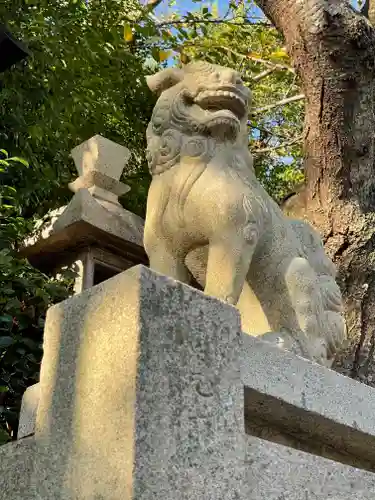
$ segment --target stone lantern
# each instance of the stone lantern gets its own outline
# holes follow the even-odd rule
[[[39,233],[28,240],[20,251],[21,256],[26,257],[33,266],[44,272],[57,274],[63,267],[75,265],[78,272],[75,287],[76,294],[99,283],[137,264],[149,264],[143,248],[143,219],[123,208],[117,198],[129,191],[130,187],[118,181],[131,155],[128,149],[97,134],[71,151],[79,176],[69,187],[75,194],[68,205],[53,212],[49,225],[41,227]]]

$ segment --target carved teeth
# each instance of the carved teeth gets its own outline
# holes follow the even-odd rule
[[[207,112],[230,110],[236,117],[240,118],[245,115],[246,109],[246,102],[235,92],[228,90],[206,90],[199,93],[195,100],[195,102],[203,108]]]
[[[235,99],[241,102],[242,105],[245,106],[245,103],[243,99],[234,92],[229,91],[225,90],[218,90],[214,91],[204,91],[199,94],[196,100],[198,102],[199,102],[206,99],[211,97],[216,98],[221,96],[228,97]]]

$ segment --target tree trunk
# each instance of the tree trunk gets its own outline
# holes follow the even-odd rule
[[[371,23],[372,24],[374,25],[375,17],[375,2],[372,0],[366,0],[361,10],[361,13],[367,17]]]
[[[346,0],[259,0],[258,4],[284,36],[290,56],[301,79],[306,100],[305,137],[305,169],[306,183],[303,191],[288,201],[286,205],[294,207],[294,215],[307,218],[320,232],[327,252],[337,265],[339,272],[338,280],[344,296],[346,321],[351,344],[337,361],[337,370],[369,383],[375,382],[375,369],[372,365],[375,342],[375,157],[374,141],[375,127],[374,101],[375,31],[369,22],[362,14],[356,13]]]

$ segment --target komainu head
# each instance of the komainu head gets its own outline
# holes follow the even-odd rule
[[[250,91],[243,83],[239,74],[234,70],[205,62],[193,62],[186,65],[181,69],[175,68],[166,69],[154,75],[148,77],[147,82],[150,89],[159,95],[148,131],[148,138],[153,135],[162,136],[164,132],[171,129],[187,135],[201,135],[211,137],[218,140],[235,142],[246,125],[250,98]]]

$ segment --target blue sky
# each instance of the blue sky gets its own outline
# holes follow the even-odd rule
[[[190,0],[177,0],[175,7],[168,8],[168,0],[164,0],[158,7],[155,12],[157,16],[166,12],[177,11],[182,14],[199,9],[202,5],[207,4],[205,5],[209,6],[213,4],[217,4],[219,11],[219,15],[224,15],[228,8],[229,0],[221,0],[201,2],[194,2]],[[255,9],[256,15],[261,15],[261,11],[257,8]]]
[[[170,11],[178,11],[182,13],[185,13],[189,11],[196,10],[199,8],[200,4],[194,2],[190,0],[177,0],[175,7],[168,9],[168,1],[164,0],[158,7],[156,10],[156,14],[160,14],[164,13],[169,10]],[[219,11],[221,12],[225,7],[227,0],[218,0]],[[206,2],[209,4],[212,2]]]

